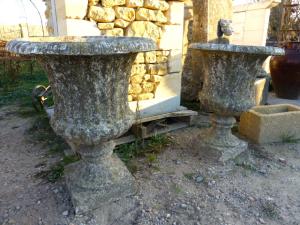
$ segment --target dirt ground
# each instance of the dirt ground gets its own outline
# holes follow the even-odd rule
[[[140,187],[139,198],[141,202],[133,223],[137,225],[244,225],[262,224],[275,225],[300,225],[300,143],[279,143],[261,146],[250,144],[247,152],[225,166],[221,165],[208,157],[204,149],[200,150],[198,146],[200,141],[197,137],[200,129],[195,126],[170,133],[172,143],[161,152],[154,161],[150,164],[144,159],[137,160],[139,170],[134,174]],[[35,225],[67,225],[72,224],[74,213],[63,179],[51,183],[35,176],[60,157],[48,155],[47,146],[28,140],[28,131],[33,121],[31,117],[23,118],[18,113],[19,107],[1,107],[0,113],[0,224]]]

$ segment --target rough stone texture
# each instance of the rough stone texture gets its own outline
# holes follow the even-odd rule
[[[131,71],[131,75],[140,74],[146,74],[146,65],[144,64],[136,64],[132,66]]]
[[[156,22],[165,23],[167,22],[167,18],[165,16],[162,11],[158,10],[155,10],[143,8],[138,8],[136,12],[136,20],[147,21],[151,21]]]
[[[125,28],[129,26],[130,22],[127,21],[122,19],[116,19],[114,22],[114,26],[117,27],[121,28]]]
[[[212,42],[216,41],[217,37],[217,26],[220,19],[232,19],[232,0],[217,1],[211,0],[193,0],[193,24],[192,41],[193,43],[200,42]],[[186,60],[185,68],[191,67],[193,72],[192,73],[192,77],[186,77],[191,75],[188,70],[183,72],[183,84],[188,87],[183,88],[184,92],[182,93],[182,97],[186,100],[198,100],[198,94],[199,88],[203,82],[203,72],[200,61],[199,54],[195,51],[191,51],[192,56],[191,60]],[[202,76],[202,79],[199,79],[199,76]]]
[[[113,28],[115,29],[103,30],[102,29],[101,34],[107,36],[112,36],[117,37],[124,36],[124,30],[121,28]]]
[[[144,64],[145,63],[144,54],[143,52],[139,53],[138,52],[135,62],[137,64]]]
[[[203,141],[203,145],[205,145],[219,153],[219,160],[224,161],[233,158],[246,149],[247,145],[243,142],[239,140],[231,134],[231,128],[236,120],[232,117],[239,115],[250,108],[255,104],[254,91],[254,84],[257,74],[266,58],[270,55],[280,55],[284,54],[284,50],[279,48],[254,46],[240,46],[225,44],[206,44],[196,43],[191,45],[191,48],[199,52],[203,63],[204,75],[204,84],[199,96],[202,107],[206,110],[214,113],[212,120],[213,127],[200,135]]]
[[[113,29],[114,27],[114,23],[98,23],[97,25],[100,30],[109,29]]]
[[[148,63],[156,63],[157,59],[156,58],[156,52],[154,51],[152,52],[146,52],[144,58],[145,58],[145,62]]]
[[[91,6],[89,9],[88,17],[98,22],[110,22],[114,21],[115,17],[115,12],[112,8],[108,8],[99,6]]]
[[[144,2],[143,0],[126,0],[126,7],[134,8],[141,7],[143,6]]]
[[[126,36],[135,37],[145,37],[153,39],[155,41],[156,41],[160,38],[161,32],[159,27],[153,23],[148,21],[135,21],[131,23],[129,27],[127,27],[126,32]]]
[[[132,84],[130,85],[129,86],[129,94],[138,94],[142,92],[142,88],[140,84]]]
[[[130,77],[130,81],[132,84],[137,83],[138,83],[138,84],[142,82],[144,77],[144,74],[136,74],[138,75],[134,75]]]
[[[133,8],[123,7],[115,7],[115,10],[116,16],[118,19],[122,19],[126,21],[130,22],[134,20],[135,20],[135,10]]]
[[[169,5],[168,2],[161,0],[144,0],[144,6],[145,8],[158,10],[165,11],[169,9]]]
[[[135,101],[139,101],[152,99],[154,98],[154,94],[152,93],[144,93],[137,95],[133,95],[133,98]]]
[[[126,0],[101,0],[101,4],[105,7],[111,7],[115,6],[124,5],[126,2]]]
[[[51,125],[56,133],[62,136],[69,143],[73,150],[77,152],[82,156],[82,160],[67,167],[65,173],[66,181],[76,213],[81,214],[94,210],[100,207],[106,206],[111,210],[100,212],[100,218],[114,217],[114,211],[111,207],[114,201],[133,195],[136,190],[133,178],[127,169],[120,160],[112,154],[115,144],[112,139],[119,137],[131,127],[134,117],[128,106],[128,87],[131,67],[139,51],[154,51],[156,46],[152,40],[140,38],[76,37],[64,37],[54,38],[35,38],[14,40],[8,43],[7,50],[18,54],[35,56],[47,71],[54,98],[54,114],[51,118]],[[119,210],[127,210],[125,206]]]
[[[147,67],[147,73],[151,75],[166,75],[168,72],[167,64],[165,63],[160,63],[158,64],[148,64]]]
[[[284,139],[299,140],[300,138],[300,107],[295,105],[279,104],[281,105],[257,106],[248,111],[249,112],[242,113],[240,121],[239,130],[240,133],[256,143],[263,144],[275,142],[281,142],[286,140]]]
[[[99,0],[88,0],[88,6],[94,6],[98,4],[99,2]]]

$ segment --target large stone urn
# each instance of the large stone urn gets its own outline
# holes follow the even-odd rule
[[[200,134],[201,141],[202,145],[216,152],[220,161],[224,162],[235,157],[247,149],[247,143],[239,139],[232,134],[231,129],[236,121],[234,116],[238,116],[243,112],[255,105],[255,92],[254,83],[258,73],[261,69],[263,63],[269,55],[284,55],[284,50],[279,48],[256,46],[243,46],[224,44],[219,44],[195,43],[190,45],[191,49],[198,50],[203,60],[204,78],[203,88],[199,95],[200,101],[204,109],[213,113],[211,117],[212,127]]]
[[[43,38],[18,39],[9,42],[6,49],[17,54],[34,56],[44,67],[48,75],[54,98],[54,114],[51,120],[51,125],[56,133],[60,135],[69,143],[73,150],[80,154],[82,158],[79,162],[70,165],[65,171],[66,183],[71,194],[71,198],[77,214],[84,213],[100,208],[100,217],[105,225],[110,220],[103,218],[118,213],[114,207],[108,210],[113,202],[135,194],[136,190],[134,179],[119,158],[112,154],[115,146],[114,139],[126,132],[132,125],[134,117],[128,106],[128,85],[131,67],[138,52],[156,50],[156,45],[152,40],[144,38],[122,37],[49,37]]]

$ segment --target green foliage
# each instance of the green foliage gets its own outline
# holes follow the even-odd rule
[[[154,136],[148,139],[142,140],[138,140],[132,143],[120,145],[115,149],[115,152],[119,157],[127,166],[130,171],[134,173],[138,169],[137,167],[137,163],[135,162],[136,158],[141,157],[146,157],[147,160],[149,164],[154,164],[157,160],[157,154],[159,154],[165,147],[171,143],[171,141],[169,137],[164,135],[154,135]]]
[[[65,156],[62,160],[62,161],[54,165],[48,170],[44,170],[40,172],[35,175],[36,178],[42,178],[47,180],[52,183],[56,182],[59,179],[64,175],[64,167],[69,164],[73,163],[81,159],[80,158],[78,155],[74,155],[72,156]]]
[[[194,173],[185,173],[184,176],[186,178],[189,180],[193,180],[196,174]]]
[[[49,154],[59,153],[62,154],[64,149],[69,148],[66,142],[59,136],[55,134],[51,127],[49,123],[49,119],[46,114],[47,113],[41,112],[36,116],[32,126],[28,130],[27,132],[30,137],[30,141],[38,143],[42,143],[49,148]]]
[[[0,106],[11,104],[15,104],[17,103],[23,106],[31,106],[31,93],[34,87],[39,84],[46,86],[48,85],[48,81],[47,77],[45,73],[37,63],[32,62],[19,62],[17,72],[16,70],[17,75],[11,75],[11,72],[7,71],[3,64],[0,64]],[[32,63],[34,65],[31,72]]]
[[[283,143],[296,143],[300,141],[300,139],[297,139],[295,135],[293,134],[283,134],[281,137]]]

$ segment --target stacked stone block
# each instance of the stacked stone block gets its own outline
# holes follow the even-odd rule
[[[129,92],[128,101],[148,100],[155,98],[156,91],[161,81],[169,76],[173,76],[180,84],[181,80],[182,62],[182,54],[184,7],[184,3],[179,1],[151,0],[89,0],[87,18],[91,21],[95,21],[102,35],[111,36],[122,36],[145,37],[153,39],[157,43],[159,50],[151,52],[139,53],[136,59],[135,64],[132,69],[129,88]]]

